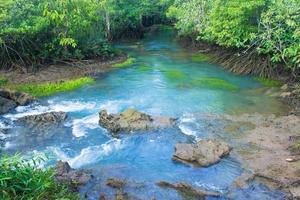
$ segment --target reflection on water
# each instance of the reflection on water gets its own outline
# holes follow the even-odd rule
[[[114,71],[98,78],[96,83],[72,92],[64,93],[43,99],[38,103],[24,107],[20,107],[14,112],[6,115],[1,120],[0,126],[4,126],[3,120],[9,121],[6,126],[14,127],[11,130],[3,151],[9,153],[20,151],[27,155],[36,152],[43,152],[50,156],[49,165],[60,159],[67,161],[75,168],[91,169],[97,177],[94,182],[83,188],[82,192],[87,194],[88,199],[98,199],[101,191],[114,196],[114,191],[103,185],[105,178],[114,177],[127,179],[129,184],[125,191],[132,193],[142,199],[183,199],[175,191],[158,188],[154,183],[161,180],[173,182],[185,182],[204,189],[221,192],[222,196],[218,199],[281,199],[283,194],[279,191],[270,191],[264,186],[254,182],[248,190],[242,190],[234,187],[233,182],[243,171],[239,162],[232,156],[209,168],[193,168],[171,161],[175,143],[180,142],[190,142],[209,137],[222,137],[222,132],[211,131],[210,127],[221,127],[220,131],[225,128],[217,122],[198,118],[196,114],[208,113],[219,114],[225,113],[234,114],[249,112],[272,113],[280,114],[288,109],[274,98],[270,93],[251,77],[233,75],[214,65],[199,61],[193,61],[191,52],[184,50],[170,39],[174,37],[172,32],[150,34],[143,40],[136,43],[116,45],[127,52],[138,61],[131,67]],[[178,118],[178,128],[172,128],[163,130],[124,136],[118,139],[113,138],[102,128],[98,124],[98,111],[104,108],[113,113],[119,112],[130,107],[151,114],[169,116]],[[14,120],[25,115],[42,113],[50,111],[68,111],[69,119],[63,126],[34,134],[26,127],[19,127],[14,124]],[[227,134],[227,140],[230,141],[231,134]]]

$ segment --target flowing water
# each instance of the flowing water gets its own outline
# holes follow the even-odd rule
[[[11,128],[2,150],[7,153],[20,152],[25,155],[46,153],[50,160],[43,164],[47,166],[54,164],[56,160],[68,161],[73,168],[90,169],[96,177],[94,181],[81,189],[82,194],[86,194],[88,199],[98,199],[100,192],[113,196],[115,191],[105,186],[103,182],[106,178],[115,177],[128,180],[129,184],[124,190],[142,199],[167,199],[174,200],[184,198],[174,191],[160,188],[154,183],[161,180],[172,182],[186,182],[196,187],[212,191],[219,191],[222,195],[219,199],[282,199],[284,194],[280,191],[271,190],[259,183],[252,183],[249,189],[239,189],[234,186],[233,182],[244,170],[239,160],[232,155],[217,164],[207,168],[194,168],[179,163],[173,162],[171,158],[174,151],[174,145],[178,142],[194,142],[202,138],[215,137],[220,137],[221,133],[217,133],[208,127],[219,126],[218,122],[208,122],[198,117],[204,114],[236,114],[256,112],[269,114],[283,112],[286,108],[274,98],[264,92],[262,85],[253,78],[245,76],[238,76],[227,72],[215,65],[200,61],[195,58],[194,54],[182,48],[173,40],[174,32],[165,30],[149,34],[142,41],[118,44],[117,47],[127,52],[136,59],[136,63],[130,67],[116,70],[98,77],[96,83],[84,87],[75,91],[64,93],[41,99],[38,103],[23,107],[19,107],[14,111],[1,117],[0,127]],[[111,137],[109,133],[98,125],[98,112],[102,109],[107,109],[111,114],[123,111],[128,108],[134,108],[153,115],[169,116],[178,118],[178,126],[173,128],[122,136],[117,139]],[[15,125],[14,120],[26,115],[43,113],[51,111],[66,111],[70,117],[63,126],[46,133],[42,130],[34,133],[27,127],[22,127]]]

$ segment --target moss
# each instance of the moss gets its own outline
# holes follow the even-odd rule
[[[52,83],[40,83],[21,84],[19,85],[9,86],[9,88],[19,91],[25,92],[37,97],[48,96],[56,93],[70,91],[78,88],[83,86],[84,85],[89,84],[94,82],[94,79],[93,79],[89,77],[85,77],[77,79],[64,81]]]
[[[267,87],[278,87],[282,86],[282,82],[278,81],[279,80],[274,80],[266,78],[260,77],[256,77],[258,78],[254,78],[263,85]]]
[[[4,86],[8,83],[8,79],[2,76],[0,76],[0,87]]]
[[[130,56],[127,60],[121,63],[114,64],[112,67],[117,68],[124,68],[129,66],[135,63],[136,59],[131,57]]]
[[[166,77],[170,79],[187,79],[188,77],[187,75],[182,72],[178,70],[170,70],[172,71],[167,71],[166,73]]]
[[[144,66],[139,66],[137,69],[137,70],[142,72],[146,71],[150,71],[153,69],[151,67],[143,65]]]
[[[193,84],[197,86],[209,88],[218,89],[224,89],[233,91],[238,90],[238,88],[237,86],[222,79],[214,78],[201,78],[193,80]]]
[[[197,62],[203,62],[210,61],[212,59],[209,55],[205,54],[196,54],[192,56],[192,61]]]

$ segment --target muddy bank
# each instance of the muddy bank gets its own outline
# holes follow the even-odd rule
[[[298,142],[297,138],[300,138],[300,117],[294,115],[280,116],[270,115],[266,116],[259,114],[245,114],[238,116],[227,115],[216,117],[216,119],[225,122],[225,130],[233,135],[239,131],[241,135],[237,137],[230,137],[231,143],[234,147],[234,151],[237,155],[246,170],[250,170],[250,175],[242,179],[245,183],[259,177],[269,185],[275,186],[277,188],[283,188],[291,192],[294,198],[300,198],[300,153],[291,149]],[[247,185],[238,180],[239,184],[237,185]]]
[[[64,80],[73,79],[85,76],[94,76],[98,74],[105,73],[113,69],[111,66],[114,64],[125,61],[128,57],[126,55],[122,54],[110,60],[93,60],[83,61],[72,63],[59,64],[40,67],[37,71],[33,72],[25,73],[21,70],[14,70],[6,71],[4,70],[0,71],[0,74],[6,78],[7,78],[10,84],[34,83],[49,82],[55,82]]]

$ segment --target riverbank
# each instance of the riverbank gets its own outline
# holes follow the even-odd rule
[[[256,53],[252,53],[245,55],[243,55],[236,50],[222,47],[202,41],[198,41],[194,40],[190,37],[179,37],[175,40],[183,47],[190,50],[195,53],[195,59],[200,61],[213,63],[217,64],[221,66],[225,69],[236,74],[245,75],[258,76],[257,80],[267,87],[281,87],[281,91],[280,100],[288,104],[292,109],[291,113],[300,116],[300,86],[299,82],[295,82],[294,78],[284,71],[284,68],[280,66],[272,67],[274,64],[270,62],[270,58],[266,56],[260,55]],[[269,77],[271,78],[259,78],[265,76]],[[250,64],[253,67],[249,67]]]
[[[123,62],[127,59],[127,55],[122,54],[112,59],[103,61],[104,60],[90,60],[71,63],[53,65],[45,66],[41,67],[38,71],[29,73],[25,73],[20,70],[0,70],[0,75],[7,79],[8,83],[6,84],[17,84],[34,83],[53,82],[57,82],[72,79],[74,79],[86,76],[94,76],[100,74],[105,73],[113,69],[112,65]]]

